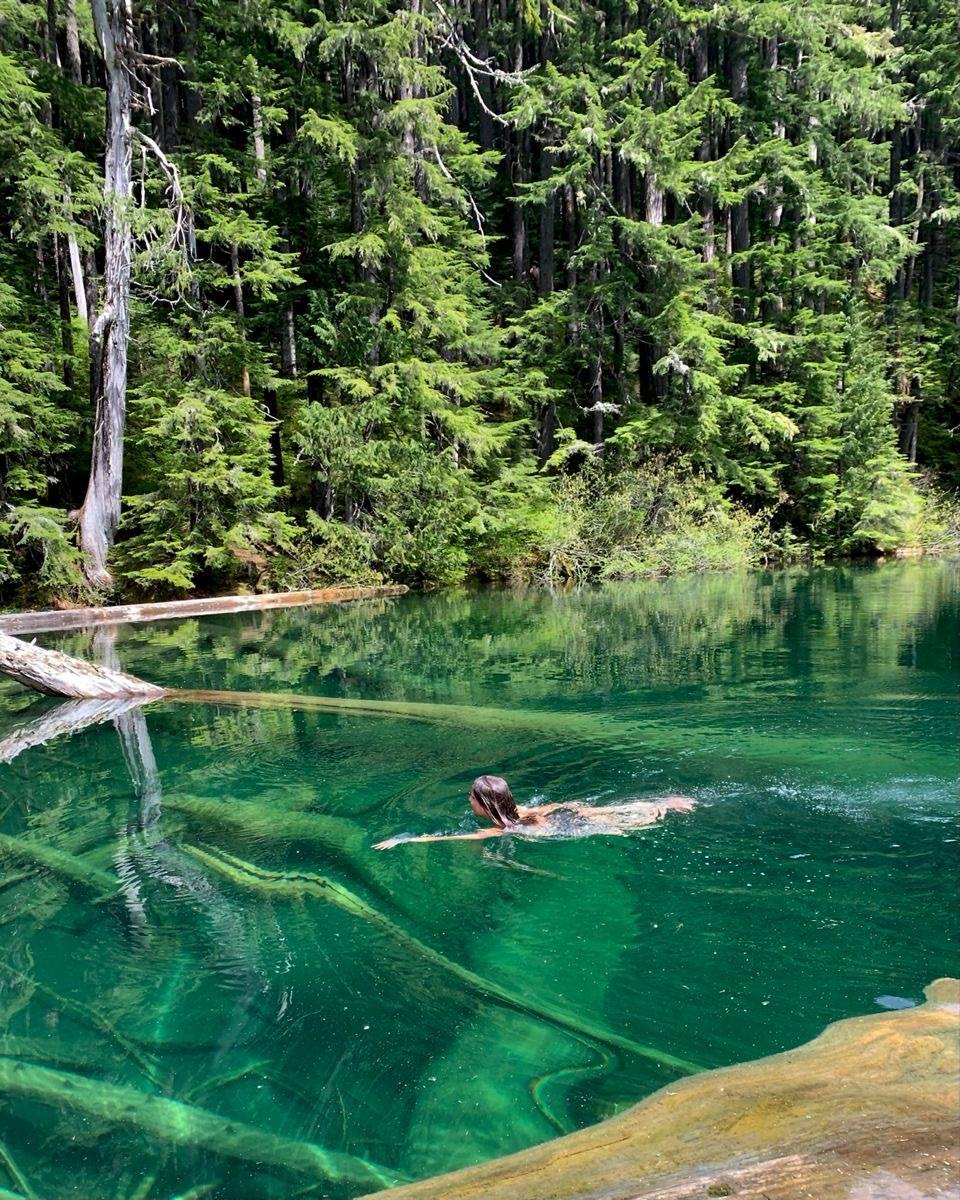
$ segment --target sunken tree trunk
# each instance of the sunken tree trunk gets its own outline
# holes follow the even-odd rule
[[[132,238],[129,210],[132,202],[132,157],[131,95],[132,17],[128,0],[93,0],[92,6],[108,82],[104,192],[105,212],[105,290],[103,307],[91,333],[91,358],[99,362],[99,369],[93,372],[95,417],[91,465],[87,492],[80,514],[80,545],[86,556],[86,573],[91,583],[102,588],[112,583],[106,563],[120,516],[125,418]]]

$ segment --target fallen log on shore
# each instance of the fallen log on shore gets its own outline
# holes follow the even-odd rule
[[[197,616],[313,605],[398,596],[410,590],[404,585],[375,585],[351,587],[332,587],[290,592],[198,598],[178,601],[0,614],[0,631],[17,634],[85,628],[94,625],[153,621]]]

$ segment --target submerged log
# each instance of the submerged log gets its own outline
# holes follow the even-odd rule
[[[92,892],[97,899],[106,900],[116,895],[118,890],[118,882],[115,877],[89,866],[80,859],[64,851],[29,838],[15,837],[0,833],[0,859],[8,858],[21,864],[44,871],[62,879],[72,885]]]
[[[166,693],[163,688],[124,673],[97,666],[56,651],[25,642],[0,631],[0,675],[9,676],[25,686],[46,694],[75,699],[111,699],[125,697],[160,698]]]
[[[227,1157],[315,1179],[364,1186],[387,1187],[397,1182],[396,1174],[350,1154],[328,1150],[316,1144],[289,1139],[188,1104],[68,1072],[0,1056],[0,1094],[23,1097],[61,1109],[67,1108],[108,1126],[127,1126],[167,1144],[196,1147]]]
[[[629,1111],[592,1127],[517,1154],[397,1189],[390,1200],[631,1200],[701,1200],[705,1197],[735,1196],[745,1200],[880,1200],[930,1200],[955,1196],[960,1169],[960,1106],[956,1087],[960,1062],[960,980],[941,978],[926,988],[927,1002],[919,1007],[838,1021],[809,1044],[760,1060],[700,1074],[668,1085]]]
[[[299,899],[310,896],[334,905],[379,928],[398,945],[451,976],[477,996],[539,1021],[544,1021],[591,1044],[597,1043],[652,1062],[674,1074],[689,1074],[702,1069],[695,1064],[580,1018],[546,1001],[528,999],[462,966],[409,933],[359,896],[327,876],[306,872],[289,873],[266,870],[220,850],[216,852],[184,844],[183,849],[198,861],[240,887],[277,899]]]

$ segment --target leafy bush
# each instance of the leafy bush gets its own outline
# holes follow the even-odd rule
[[[32,504],[9,505],[5,512],[0,511],[0,584],[20,580],[29,581],[31,598],[42,601],[61,600],[81,601],[89,598],[82,568],[82,556],[66,523],[65,514],[59,510]]]
[[[658,458],[641,463],[631,459],[605,464],[593,459],[578,475],[562,477],[556,484],[554,513],[541,543],[537,575],[548,581],[600,579],[625,579],[709,569],[724,569],[758,563],[764,558],[766,525],[763,520],[734,505],[724,494],[722,487],[704,477],[683,461]]]
[[[284,551],[270,557],[266,577],[272,590],[303,590],[348,582],[363,585],[383,582],[383,577],[373,566],[374,545],[372,536],[365,530],[333,520],[325,520],[312,511],[305,514],[305,527],[298,528]]]

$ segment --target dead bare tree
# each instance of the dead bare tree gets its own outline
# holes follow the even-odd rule
[[[151,88],[136,73],[146,59],[165,64],[168,60],[137,53],[131,0],[92,0],[95,30],[102,51],[107,82],[105,169],[104,173],[105,259],[103,304],[90,332],[95,418],[90,471],[86,494],[79,516],[79,542],[84,553],[86,577],[95,587],[106,588],[112,581],[107,562],[120,517],[122,485],[130,311],[131,268],[133,252],[132,204],[133,200],[133,140],[138,139],[145,155],[149,150],[166,178],[173,214],[172,245],[187,245],[188,216],[177,170],[153,139],[135,128],[132,117],[136,106],[151,108]]]
[[[130,0],[92,0],[95,29],[102,50],[107,78],[107,130],[104,185],[105,217],[105,290],[103,306],[91,332],[91,354],[99,359],[93,444],[88,488],[80,514],[80,545],[86,556],[86,574],[93,585],[104,588],[112,582],[106,563],[120,515],[126,398],[132,234],[130,211],[132,195],[132,110],[131,65],[133,49],[133,32]]]

